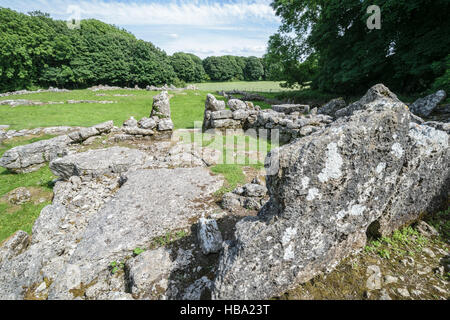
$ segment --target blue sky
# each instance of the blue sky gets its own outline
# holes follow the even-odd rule
[[[276,32],[280,23],[270,6],[270,0],[138,0],[130,1],[112,0],[74,1],[52,0],[0,0],[0,6],[26,13],[30,11],[39,10],[48,13],[54,18],[67,20],[72,14],[68,10],[70,6],[77,6],[82,19],[93,18],[122,27],[133,33],[137,38],[150,41],[170,54],[180,51],[193,53],[203,58],[207,56],[229,54],[247,56],[261,56],[265,53],[267,42],[270,36]]]

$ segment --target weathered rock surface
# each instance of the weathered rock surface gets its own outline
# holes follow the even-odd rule
[[[13,190],[6,195],[8,202],[14,205],[20,205],[30,201],[31,199],[31,194],[29,190],[24,187],[20,187]]]
[[[147,155],[140,150],[121,147],[112,147],[112,148],[96,150],[92,150],[82,153],[75,154],[56,159],[50,163],[50,168],[55,175],[65,179],[67,179],[73,176],[85,176],[94,177],[109,174],[120,174],[125,172],[134,167],[142,166],[147,159]]]
[[[131,118],[127,120],[123,123],[123,127],[137,127],[138,123],[138,121],[133,117],[129,117]]]
[[[25,173],[34,171],[45,165],[45,163],[57,158],[67,155],[68,152],[66,147],[72,141],[68,136],[61,136],[48,140],[39,141],[28,145],[16,147],[5,152],[0,161],[0,166],[8,169],[14,172],[21,173]]]
[[[319,114],[323,114],[335,117],[336,112],[346,107],[346,103],[343,98],[338,98],[332,100],[320,108],[318,111]]]
[[[130,261],[127,266],[129,275],[129,281],[132,294],[137,297],[147,298],[158,297],[161,293],[166,291],[168,287],[168,278],[170,273],[173,269],[173,261],[171,257],[171,250],[161,247],[154,250],[145,251],[136,258]]]
[[[267,201],[267,188],[259,183],[250,183],[243,186],[237,188],[232,192],[225,194],[222,200],[222,208],[229,211],[233,211],[239,207],[251,210],[260,210]]]
[[[3,261],[4,262],[12,259],[20,254],[27,249],[31,241],[30,236],[26,232],[22,231],[18,231],[3,243],[0,247],[0,267]]]
[[[90,221],[82,237],[66,267],[66,272],[62,272],[57,278],[54,287],[50,288],[49,298],[71,297],[69,290],[74,289],[67,286],[70,278],[67,274],[68,265],[76,265],[81,271],[81,277],[78,285],[91,283],[106,269],[111,261],[118,261],[131,253],[135,248],[147,245],[155,238],[161,236],[175,229],[179,229],[189,226],[189,221],[199,214],[195,204],[197,198],[211,194],[219,188],[222,183],[217,177],[211,176],[207,170],[202,168],[195,168],[191,169],[180,169],[138,170],[127,175],[127,180],[117,193]]]
[[[200,247],[205,255],[212,253],[216,253],[220,251],[222,247],[223,238],[218,228],[217,222],[213,219],[209,219],[201,218],[199,222],[197,235]]]
[[[224,110],[226,106],[225,103],[225,101],[217,100],[212,94],[208,94],[207,97],[205,104],[205,109],[209,111],[217,111]]]
[[[154,97],[153,100],[153,106],[152,111],[150,117],[154,117],[154,116],[158,117],[162,119],[167,118],[171,118],[170,104],[170,100],[169,95],[167,91],[164,91]]]
[[[346,107],[335,112],[335,117],[338,118],[352,115],[355,111],[366,109],[367,104],[377,101],[381,108],[390,102],[394,102],[399,103],[400,101],[395,94],[390,91],[387,87],[382,84],[378,84],[369,89],[369,90],[363,98],[353,103]]]
[[[447,202],[449,182],[449,161],[448,134],[428,127],[410,123],[410,112],[386,87],[379,85],[370,89],[362,99],[349,107],[345,113],[352,116],[342,118],[311,135],[297,140],[272,152],[270,162],[279,161],[278,174],[266,178],[271,199],[257,216],[243,219],[236,225],[235,240],[226,245],[221,259],[213,291],[213,299],[266,299],[280,294],[300,283],[307,281],[322,271],[331,270],[342,259],[365,246],[367,231],[388,234],[399,227],[415,220],[422,214],[436,209],[438,205]]]
[[[310,106],[306,105],[294,104],[286,104],[284,105],[273,105],[272,108],[275,111],[280,113],[289,114],[297,112],[302,113],[309,113],[310,109]]]
[[[435,93],[423,98],[421,98],[414,102],[410,107],[411,112],[421,117],[428,117],[439,104],[446,99],[447,95],[445,91],[444,90],[440,90]]]
[[[70,133],[67,135],[60,136],[52,139],[40,141],[30,144],[13,148],[4,153],[3,157],[0,160],[0,166],[8,169],[14,172],[23,173],[31,172],[37,170],[48,162],[60,157],[66,156],[68,152],[67,146],[70,144],[83,142],[89,138],[100,134],[109,132],[113,127],[113,122],[109,121],[89,128],[82,128],[81,130]]]
[[[175,169],[139,170],[131,172],[121,178],[114,176],[100,176],[95,179],[73,176],[67,181],[58,181],[54,189],[55,195],[53,204],[44,209],[33,227],[32,242],[28,249],[14,257],[0,263],[0,299],[22,299],[24,295],[56,299],[112,299],[133,298],[127,292],[128,281],[122,272],[112,276],[108,266],[113,261],[122,261],[132,253],[135,248],[148,246],[155,238],[165,235],[169,232],[189,227],[192,220],[211,209],[197,202],[200,197],[210,197],[224,182],[216,176],[212,176],[206,168],[193,168],[191,169]],[[180,249],[169,271],[182,267],[189,262],[189,253]],[[133,287],[140,288],[137,270],[133,275]],[[45,289],[41,282],[48,278],[52,284]],[[149,284],[146,282],[142,284],[146,289]]]
[[[247,105],[244,101],[237,99],[231,99],[228,101],[228,105],[231,111],[243,110],[247,109]]]

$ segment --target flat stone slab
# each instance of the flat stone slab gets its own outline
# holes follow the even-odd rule
[[[108,174],[119,174],[127,171],[131,168],[144,164],[147,158],[146,154],[138,150],[120,147],[107,148],[109,149],[92,150],[82,153],[69,155],[63,158],[58,158],[50,163],[50,168],[55,175],[67,180],[72,176],[89,176],[93,177]]]
[[[169,232],[189,227],[194,219],[206,211],[205,200],[221,187],[223,180],[217,176],[213,176],[206,168],[141,170],[130,172],[127,176],[127,180],[112,199],[108,202],[91,219],[67,266],[72,268],[74,265],[80,272],[79,283],[73,283],[74,287],[82,283],[87,284],[91,283],[107,270],[111,261],[118,261],[128,256],[138,247],[143,248],[149,245],[153,239],[165,235]],[[49,299],[72,298],[71,287],[67,287],[71,274],[63,271],[55,281],[49,293]]]
[[[306,105],[296,104],[287,104],[283,105],[273,105],[272,108],[274,111],[287,114],[294,113],[294,112],[307,113],[310,111],[310,106]]]
[[[26,173],[35,171],[49,162],[57,158],[66,156],[69,153],[67,148],[69,144],[78,143],[82,142],[91,137],[100,135],[111,131],[113,127],[113,121],[109,121],[89,128],[81,128],[80,130],[72,132],[67,135],[63,135],[52,139],[40,141],[26,145],[16,147],[6,151],[0,159],[0,166],[17,173]]]

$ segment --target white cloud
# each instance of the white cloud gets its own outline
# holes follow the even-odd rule
[[[270,5],[271,0],[171,0],[167,1],[159,0],[136,0],[132,1],[110,0],[75,1],[51,0],[0,0],[0,6],[23,12],[38,10],[49,13],[53,18],[66,20],[71,16],[67,11],[68,7],[72,5],[78,6],[82,19],[93,18],[125,28],[141,39],[152,42],[170,54],[180,51],[193,53],[203,58],[212,55],[225,55],[260,56],[264,54],[269,36],[275,32],[280,22]]]
[[[79,6],[82,18],[95,18],[110,23],[121,25],[188,25],[203,26],[232,25],[237,22],[258,21],[263,23],[279,21],[270,5],[269,0],[240,0],[223,3],[208,1],[170,1],[164,3],[135,1],[131,2],[97,0],[91,1],[35,0],[36,1],[18,0],[11,5],[9,1],[1,0],[0,5],[15,8],[25,12],[38,9],[59,18],[64,18],[69,5]]]

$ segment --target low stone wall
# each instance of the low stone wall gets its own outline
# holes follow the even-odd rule
[[[274,105],[273,109],[261,110],[259,106],[255,106],[250,102],[246,102],[236,99],[232,99],[228,101],[229,110],[225,106],[225,102],[217,100],[214,96],[208,95],[205,105],[205,110],[203,126],[203,131],[212,130],[222,132],[240,129],[246,131],[254,130],[258,134],[263,130],[267,130],[267,136],[279,135],[280,142],[285,143],[297,138],[309,135],[326,125],[332,122],[332,118],[327,115],[319,115],[314,112],[310,112],[310,107],[306,105]]]
[[[164,91],[154,97],[152,110],[149,118],[145,117],[138,121],[133,117],[124,122],[123,126],[120,130],[124,133],[120,136],[115,136],[116,140],[127,140],[134,137],[157,136],[161,135],[165,138],[170,138],[171,135],[174,128],[174,125],[171,119],[170,102],[170,98],[167,91]]]

